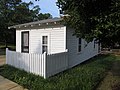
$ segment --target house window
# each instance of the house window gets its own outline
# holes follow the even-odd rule
[[[94,39],[94,49],[96,45],[96,41]]]
[[[48,52],[48,36],[42,36],[42,53],[47,52]]]
[[[78,43],[78,52],[81,52],[81,38],[79,38]]]
[[[21,44],[21,52],[28,53],[29,53],[29,31],[24,31],[26,32],[22,32],[22,38],[21,41],[22,39]]]

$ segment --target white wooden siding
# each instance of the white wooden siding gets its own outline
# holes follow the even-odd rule
[[[85,43],[84,45],[85,41],[85,40],[82,39],[81,43],[82,41],[81,46],[81,51],[79,54],[78,49],[78,38],[75,37],[77,36],[73,36],[73,32],[74,34],[73,29],[67,28],[67,48],[69,53],[68,53],[69,67],[72,67],[79,64],[84,61],[89,59],[90,58],[91,58],[96,55],[98,54],[98,46],[96,43],[96,48],[94,48],[94,41],[89,43],[84,49]]]
[[[16,50],[17,52],[21,52],[21,32],[25,31],[29,31],[29,52],[32,53],[42,53],[42,36],[44,35],[48,35],[49,41],[48,48],[48,50],[49,48],[48,53],[56,53],[65,51],[66,47],[66,42],[65,37],[66,39],[65,35],[66,33],[64,28],[66,27],[62,26],[59,26],[56,28],[57,27],[50,28],[46,28],[48,27],[41,29],[36,29],[26,30],[22,30],[18,31],[17,29],[16,34],[16,43],[17,41],[16,46]]]
[[[16,30],[16,50],[17,52],[21,52],[21,31]]]
[[[64,32],[64,27],[60,28],[62,29],[53,29],[51,33],[51,46],[50,44],[51,49],[51,53],[56,53],[65,51],[65,45],[64,47],[65,43],[64,39],[65,41]]]

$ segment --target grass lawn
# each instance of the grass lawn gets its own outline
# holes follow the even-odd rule
[[[116,57],[112,55],[98,55],[100,56],[91,59],[86,62],[83,63],[75,67],[54,76],[47,79],[46,80],[39,76],[34,75],[21,70],[15,68],[10,66],[6,65],[0,67],[0,75],[1,75],[21,85],[30,90],[96,90],[96,88],[99,84],[104,78],[107,74],[107,73],[111,68],[113,64],[113,63],[116,59]]]

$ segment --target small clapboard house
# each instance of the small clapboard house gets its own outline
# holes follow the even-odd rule
[[[10,28],[16,28],[16,52],[22,53],[26,53],[33,54],[31,53],[38,54],[42,54],[45,52],[47,52],[47,54],[54,54],[64,52],[67,50],[68,50],[68,67],[70,68],[81,63],[82,62],[88,60],[88,59],[93,57],[99,53],[99,44],[94,41],[87,43],[84,39],[78,38],[75,36],[73,36],[74,30],[74,29],[68,27],[61,23],[62,19],[60,18],[54,18],[52,19],[42,20],[40,21],[28,23],[17,25],[9,27]]]

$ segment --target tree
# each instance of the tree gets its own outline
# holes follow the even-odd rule
[[[40,20],[45,19],[52,18],[52,15],[48,13],[44,14],[40,13],[38,16],[39,21]]]
[[[8,30],[8,26],[12,26],[13,25],[25,23],[29,22],[36,21],[43,19],[51,18],[52,16],[49,14],[43,14],[39,13],[40,9],[39,6],[34,6],[32,2],[27,3],[23,2],[21,1],[23,0],[0,0],[0,42],[2,41],[3,43],[4,41],[7,48],[7,42],[14,42],[12,41],[14,38],[14,31],[12,30]],[[33,6],[32,10],[31,8],[30,10],[30,6]]]
[[[113,45],[115,43],[120,43],[120,39],[118,38],[120,35],[120,0],[86,0],[58,0],[57,5],[60,9],[64,15],[67,14],[70,16],[64,17],[64,22],[65,20],[66,24],[74,28],[75,28],[74,36],[75,34],[78,38],[79,37],[86,39],[89,42],[93,40],[95,38],[101,42],[107,45]]]

